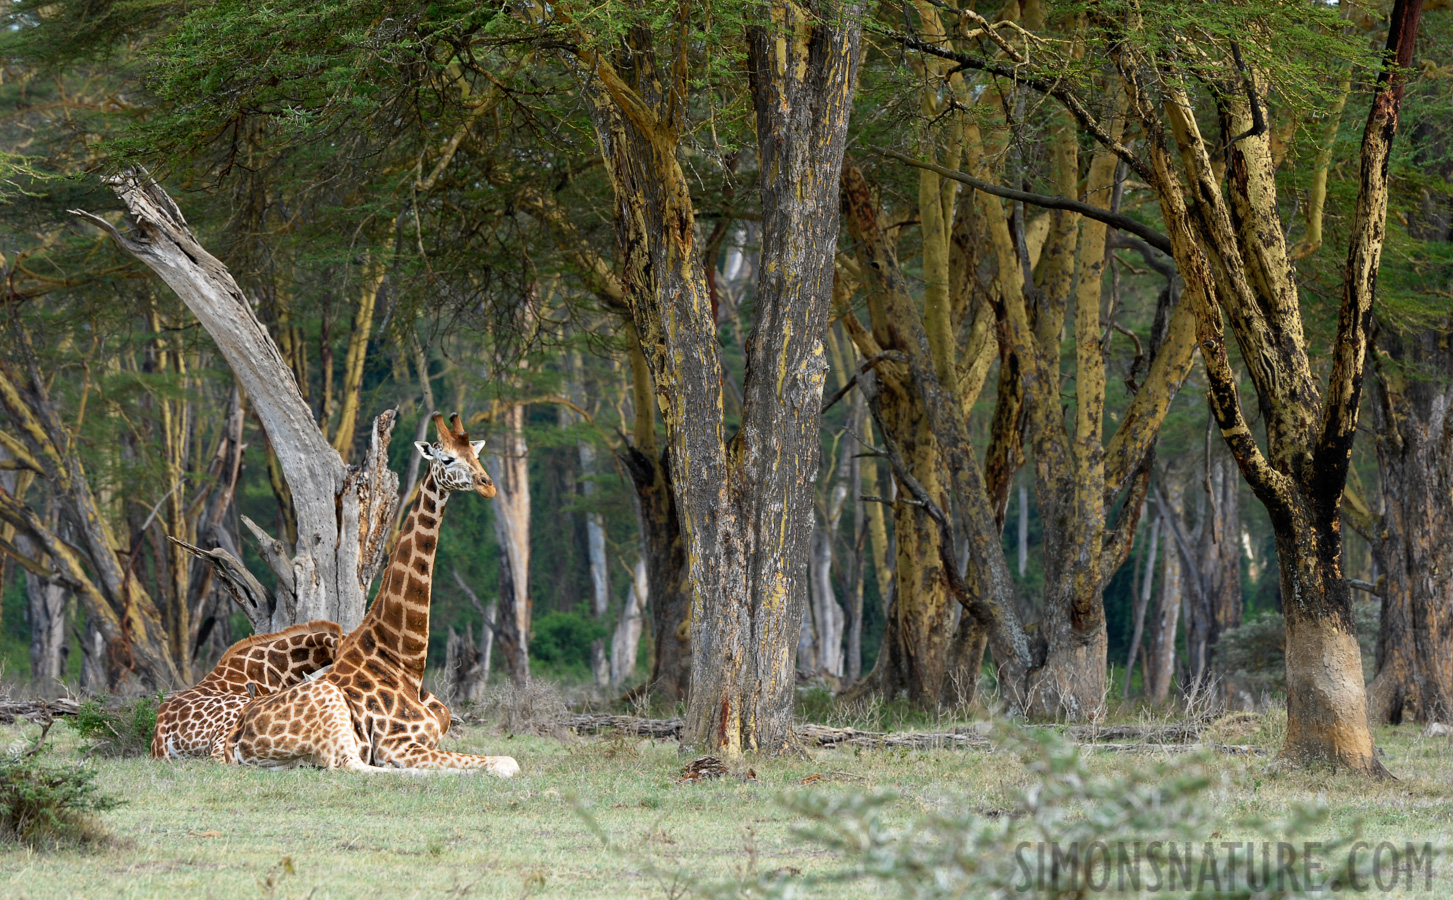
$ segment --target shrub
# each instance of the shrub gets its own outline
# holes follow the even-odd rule
[[[0,840],[35,846],[90,843],[103,839],[104,833],[93,815],[115,808],[119,801],[100,792],[95,782],[96,771],[77,766],[51,767],[40,763],[38,755],[14,754],[0,759]]]
[[[81,704],[76,715],[65,722],[83,739],[92,742],[84,751],[87,755],[99,755],[107,757],[135,757],[148,755],[155,728],[160,701],[158,697],[141,697],[108,709],[100,700],[93,698]]]
[[[815,878],[785,877],[780,870],[732,885],[727,892],[743,898],[803,896],[810,881],[876,882],[881,894],[917,898],[978,897],[1082,897],[1092,895],[1201,895],[1202,881],[1178,883],[1170,872],[1182,861],[1211,859],[1223,879],[1265,864],[1244,854],[1249,846],[1284,845],[1295,855],[1301,852],[1301,841],[1325,823],[1325,809],[1296,805],[1284,821],[1245,819],[1228,823],[1213,790],[1223,780],[1203,758],[1180,757],[1128,772],[1096,773],[1073,745],[1051,729],[1001,730],[997,734],[1000,754],[1006,750],[1026,756],[1029,785],[1003,808],[984,805],[952,806],[899,826],[889,823],[885,808],[894,795],[879,793],[828,794],[810,791],[786,798],[786,805],[809,823],[802,834],[813,843],[842,854],[846,870]],[[1273,870],[1277,897],[1319,896],[1348,873],[1344,862],[1356,835],[1330,841],[1319,833],[1318,860],[1328,864],[1323,884],[1283,883]],[[1215,886],[1217,897],[1270,896],[1268,881],[1258,891],[1243,878]],[[1147,879],[1144,887],[1121,874],[1120,849],[1133,849],[1135,864]],[[1227,867],[1228,850],[1224,840],[1238,840],[1234,866]],[[1192,867],[1182,878],[1202,878],[1205,869]],[[1362,876],[1367,859],[1357,858],[1357,875]],[[1149,883],[1152,867],[1162,881]],[[1291,867],[1299,871],[1303,860],[1298,855]],[[1066,852],[1062,866],[1053,854]]]
[[[591,648],[593,642],[606,636],[608,632],[605,624],[589,616],[577,612],[551,611],[535,620],[532,627],[530,650],[532,657],[544,664],[545,668],[557,674],[588,678],[590,674]]]

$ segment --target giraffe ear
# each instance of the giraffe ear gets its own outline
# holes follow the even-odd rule
[[[483,450],[486,442],[484,440],[472,441],[471,446],[474,453],[477,457]]]
[[[429,443],[422,441],[415,441],[415,446],[424,460],[434,460],[434,453],[433,449]]]

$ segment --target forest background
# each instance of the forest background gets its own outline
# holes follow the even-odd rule
[[[451,503],[436,562],[430,664],[450,697],[477,697],[488,677],[593,683],[605,698],[647,685],[666,704],[685,699],[691,666],[690,590],[658,398],[672,392],[633,323],[613,170],[602,163],[602,55],[669,116],[716,329],[725,434],[735,433],[749,408],[748,348],[758,316],[765,222],[745,32],[760,11],[754,5],[608,4],[587,9],[436,2],[60,2],[4,2],[0,143],[8,173],[0,219],[6,306],[0,352],[4,677],[46,691],[168,690],[190,682],[252,625],[204,563],[166,537],[232,550],[271,592],[277,576],[265,532],[291,557],[299,523],[280,460],[212,338],[165,285],[72,210],[122,221],[109,177],[141,166],[170,192],[200,243],[228,267],[272,338],[323,436],[347,464],[363,462],[378,413],[399,409],[387,463],[409,493],[429,412],[462,412],[501,490],[497,501]],[[999,676],[963,595],[979,552],[950,449],[892,374],[892,310],[921,317],[941,381],[953,380],[1026,630],[1052,644],[1070,520],[1053,490],[1080,477],[1054,461],[1053,425],[1096,414],[1094,457],[1113,470],[1124,443],[1154,447],[1104,484],[1105,563],[1095,585],[1105,666],[1084,696],[1069,688],[1039,711],[1077,718],[1087,696],[1167,697],[1210,690],[1223,702],[1251,706],[1284,691],[1282,591],[1275,532],[1207,410],[1208,373],[1176,311],[1183,295],[1155,190],[1049,99],[1066,84],[1133,148],[1151,139],[1129,121],[1103,22],[1133,23],[1147,54],[1199,53],[1210,70],[1195,93],[1223,175],[1238,114],[1253,118],[1270,155],[1313,368],[1322,379],[1332,366],[1343,268],[1359,189],[1358,155],[1392,3],[1162,3],[1148,25],[1137,3],[1010,3],[963,10],[928,1],[865,6],[843,175],[821,427],[796,670],[826,688],[931,707],[972,704]],[[1453,15],[1429,2],[1406,81],[1378,290],[1376,340],[1343,502],[1343,558],[1377,717],[1437,719],[1447,684],[1407,689],[1398,673],[1408,657],[1448,659],[1447,642],[1398,655],[1404,643],[1453,640],[1446,600],[1399,619],[1409,559],[1448,561],[1449,454],[1432,452],[1420,475],[1396,469],[1399,423],[1430,421],[1451,394]],[[1442,517],[1403,516],[1405,553],[1387,540],[1398,495],[1424,492],[1443,505]],[[1120,217],[1087,245],[1079,218],[1039,202],[1065,194]],[[1228,354],[1258,439],[1268,425],[1238,344]],[[953,171],[1027,191],[986,217],[983,197]],[[1034,360],[1012,334],[1014,291],[1034,317]],[[126,623],[142,607],[158,629],[148,650]],[[926,512],[935,499],[961,531],[943,531]],[[860,388],[875,364],[882,374],[875,400]],[[1047,390],[1025,372],[1054,372]]]

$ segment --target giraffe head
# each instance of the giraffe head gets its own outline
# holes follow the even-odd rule
[[[443,490],[449,492],[472,490],[487,499],[496,496],[496,488],[477,455],[484,448],[485,441],[471,441],[464,430],[458,413],[453,413],[447,426],[442,415],[436,411],[432,416],[439,438],[433,445],[420,441],[415,443],[423,459],[428,462],[437,485]]]

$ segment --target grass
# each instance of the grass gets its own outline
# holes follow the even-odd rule
[[[896,797],[879,810],[886,826],[901,827],[927,816],[977,811],[987,818],[1000,818],[1033,782],[1024,760],[1013,752],[947,751],[920,752],[821,750],[799,758],[752,761],[758,779],[677,785],[682,762],[674,744],[607,738],[510,737],[474,726],[445,741],[446,749],[516,756],[524,774],[509,783],[477,777],[416,778],[350,775],[312,770],[272,772],[218,766],[209,762],[164,763],[145,759],[95,759],[98,788],[125,801],[100,818],[113,840],[100,848],[43,852],[14,848],[0,852],[0,897],[173,897],[660,897],[687,896],[683,885],[720,886],[777,871],[791,874],[805,896],[879,897],[881,886],[868,880],[826,885],[812,880],[844,871],[843,856],[799,836],[803,818],[780,801],[810,791],[823,799],[890,790]],[[1364,839],[1453,845],[1453,743],[1404,728],[1378,730],[1377,739],[1399,781],[1376,784],[1335,772],[1280,772],[1265,758],[1215,757],[1209,764],[1217,780],[1209,799],[1226,822],[1245,816],[1280,818],[1296,802],[1326,802],[1331,812],[1313,839],[1346,835],[1360,823]],[[1148,767],[1145,756],[1092,751],[1087,765],[1094,772],[1131,778]],[[73,732],[53,729],[54,759],[67,759],[82,743]],[[22,725],[0,727],[0,748],[20,745],[38,729]],[[1238,742],[1270,744],[1278,737],[1274,715]],[[1441,864],[1431,892],[1406,896],[1446,897],[1452,884]],[[1207,841],[1235,840],[1229,832],[1204,835]],[[615,846],[606,848],[592,826]]]

